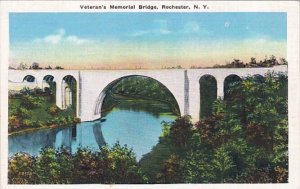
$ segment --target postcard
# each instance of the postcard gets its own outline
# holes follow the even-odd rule
[[[132,187],[145,188],[149,187],[168,188],[296,188],[300,188],[299,121],[299,1],[215,1],[100,1],[1,1],[1,34],[1,172],[1,188],[125,188]]]

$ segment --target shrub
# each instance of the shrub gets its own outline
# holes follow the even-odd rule
[[[9,184],[32,184],[36,183],[36,175],[34,171],[33,166],[35,162],[35,158],[25,153],[17,153],[11,158],[10,159],[8,165],[8,180]]]
[[[56,116],[58,112],[58,107],[55,105],[54,105],[49,108],[49,112],[52,116]]]
[[[180,163],[180,159],[178,155],[173,154],[165,161],[164,166],[161,172],[157,174],[157,182],[160,183],[178,183],[183,182],[182,171]]]
[[[9,117],[8,120],[8,124],[10,128],[15,129],[19,128],[20,126],[20,120],[14,115],[13,115]]]
[[[48,149],[44,148],[40,153],[40,154],[37,158],[36,162],[35,167],[34,166],[38,179],[39,183],[44,184],[55,184],[66,183],[70,183],[70,179],[72,175],[72,157],[70,153],[66,150],[64,149],[56,151],[56,150],[49,148]]]
[[[42,99],[41,97],[36,97],[29,95],[24,95],[22,99],[22,105],[25,107],[30,109],[38,107],[41,103]]]
[[[22,126],[27,127],[33,126],[33,122],[28,119],[24,119],[22,122]]]
[[[33,94],[35,95],[39,95],[44,94],[43,90],[41,88],[35,87],[33,90]]]
[[[20,90],[20,93],[24,95],[32,95],[33,93],[33,92],[30,88],[26,87],[24,87],[24,88]]]
[[[73,120],[74,123],[80,123],[81,121],[81,119],[77,117],[76,116]]]
[[[191,117],[189,116],[185,116],[183,117],[177,118],[172,124],[171,129],[170,127],[170,132],[169,136],[170,138],[173,142],[176,147],[183,148],[187,146],[188,142],[192,135],[192,128]]]
[[[25,119],[30,117],[29,114],[29,113],[28,109],[24,108],[25,107],[20,107],[17,112],[17,116],[21,119]]]

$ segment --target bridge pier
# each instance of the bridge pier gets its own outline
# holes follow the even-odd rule
[[[218,77],[220,78],[216,78],[217,80],[217,98],[219,98],[223,99],[224,97],[224,78]]]
[[[56,106],[60,108],[61,110],[62,108],[62,98],[63,100],[62,94],[63,96],[62,89],[62,82],[60,82],[59,79],[56,83]]]
[[[198,121],[200,116],[199,117],[200,111],[200,87],[198,78],[192,78],[191,80],[190,78],[189,95],[189,105],[190,103],[189,110],[189,114],[192,118],[193,123],[194,122]]]

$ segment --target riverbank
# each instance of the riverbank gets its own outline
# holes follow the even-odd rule
[[[38,131],[39,130],[55,128],[68,126],[73,125],[80,122],[80,118],[76,118],[72,108],[70,108],[63,110],[60,109],[56,106],[52,96],[43,94],[20,94],[17,96],[9,96],[8,134],[9,136],[19,134]]]
[[[12,136],[26,134],[36,132],[38,131],[50,129],[63,128],[71,127],[75,125],[75,127],[77,123],[73,123],[75,124],[61,125],[53,125],[47,126],[36,128],[30,128],[18,131],[16,131],[8,133],[8,136]]]
[[[109,99],[105,99],[105,101],[107,100],[108,101],[110,105],[104,103],[101,111],[104,115],[105,114],[113,109],[113,108],[121,103],[126,102],[134,102],[139,103],[144,102],[148,104],[157,105],[157,104],[162,105],[162,104],[169,107],[170,111],[174,113],[175,115],[179,116],[180,114],[179,110],[175,109],[174,108],[169,102],[160,100],[158,99],[148,98],[144,96],[134,95],[125,95],[117,93],[110,93],[109,96],[106,97]]]

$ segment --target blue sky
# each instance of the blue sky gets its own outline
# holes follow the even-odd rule
[[[181,64],[187,67],[192,65],[205,66],[216,64],[222,64],[235,58],[249,60],[251,55],[258,58],[273,55],[280,57],[286,57],[286,41],[287,35],[286,24],[286,13],[10,13],[10,64],[39,62],[43,65],[51,65],[58,64],[76,68],[91,67],[105,68],[109,67],[113,68],[121,64],[125,67],[136,66],[151,68]]]

